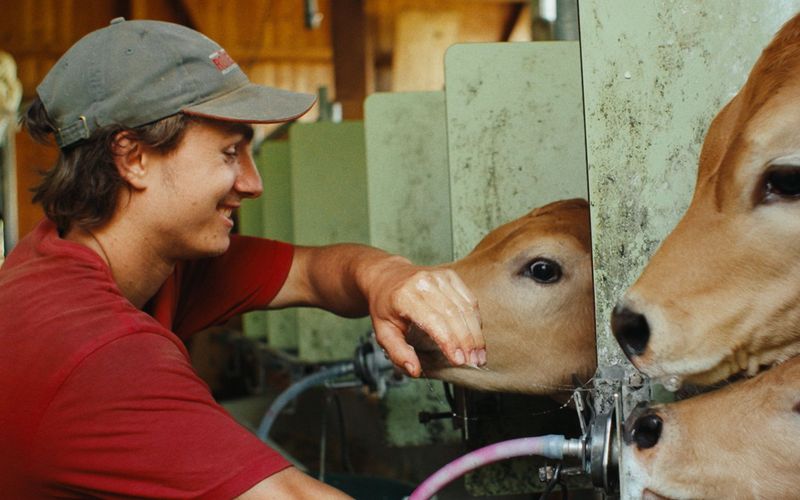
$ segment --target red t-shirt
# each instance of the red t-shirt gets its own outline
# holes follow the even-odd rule
[[[236,422],[212,399],[208,386],[194,373],[181,338],[242,312],[267,305],[282,286],[291,265],[293,247],[282,242],[233,236],[230,248],[224,255],[181,265],[142,312],[122,296],[103,260],[90,249],[59,238],[52,222],[45,220],[11,252],[0,271],[0,495],[4,498],[114,496],[165,498],[229,498],[241,494],[262,480],[290,464]]]

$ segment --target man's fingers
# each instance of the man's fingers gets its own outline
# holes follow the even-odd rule
[[[394,325],[387,322],[379,324],[374,324],[376,337],[379,343],[384,349],[387,355],[394,365],[404,368],[408,375],[415,377],[419,377],[421,373],[421,367],[419,359],[413,348],[406,342],[404,334]]]
[[[439,297],[433,297],[423,301],[418,301],[414,306],[413,323],[430,337],[453,365],[459,366],[467,363],[476,365],[479,356],[476,352],[472,336],[467,332],[464,320],[457,308],[451,303],[445,305],[446,299]]]
[[[445,275],[453,288],[454,288],[470,307],[477,310],[478,306],[478,302],[477,299],[472,292],[468,289],[459,276],[455,271],[448,269],[445,273]]]
[[[451,270],[447,270],[441,276],[443,289],[449,288],[444,293],[453,300],[454,305],[458,308],[467,331],[471,336],[473,340],[473,346],[476,351],[485,350],[485,343],[481,328],[481,322],[477,299],[472,294],[466,287],[457,274]]]
[[[404,295],[400,310],[407,311],[407,317],[432,337],[452,364],[459,365],[466,363],[472,365],[483,365],[486,359],[485,344],[480,326],[480,318],[476,304],[467,300],[468,295],[459,292],[453,284],[453,280],[461,281],[453,271],[447,270],[435,272],[426,272],[419,277],[419,282],[425,285],[415,287],[416,292]]]
[[[405,332],[411,324],[415,325],[433,341],[452,365],[483,365],[486,361],[485,343],[481,329],[481,321],[476,299],[453,270],[444,268],[417,268],[414,272],[404,276],[397,288],[393,288],[384,301],[376,303],[371,312],[379,341],[389,353],[394,364],[405,367],[414,377],[420,373],[419,359],[405,338]],[[380,324],[383,331],[378,331]]]

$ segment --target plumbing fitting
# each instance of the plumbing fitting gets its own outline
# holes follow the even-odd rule
[[[373,332],[362,343],[357,346],[354,356],[354,373],[371,391],[376,393],[379,397],[383,397],[388,387],[400,384],[406,380],[403,376],[395,373],[394,366],[377,342]]]
[[[583,407],[583,402],[577,390],[574,398],[583,433],[580,439],[567,440],[565,443],[564,456],[580,458],[582,471],[590,476],[593,486],[602,489],[608,494],[615,494],[619,488],[619,456],[621,448],[621,430],[618,416],[621,412],[619,393],[613,396],[614,403],[608,411],[595,416],[588,424],[584,423],[582,411]],[[546,478],[541,482],[546,482],[551,479],[552,473],[546,466],[539,469],[540,480]]]
[[[620,432],[616,406],[612,407],[607,413],[598,415],[591,421],[590,432],[585,438],[584,468],[591,478],[593,485],[598,488],[602,488],[606,493],[615,493],[619,487],[619,474]]]

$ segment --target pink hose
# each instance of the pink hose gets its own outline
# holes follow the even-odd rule
[[[537,455],[555,459],[562,459],[565,440],[564,436],[558,435],[546,435],[544,436],[523,438],[510,440],[486,446],[471,452],[451,462],[429,477],[413,491],[407,500],[428,500],[442,488],[465,473],[485,465],[509,458],[533,455]]]

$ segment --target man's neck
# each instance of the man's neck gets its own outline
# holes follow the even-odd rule
[[[153,295],[157,292],[174,269],[174,262],[167,262],[148,243],[147,238],[139,237],[135,228],[125,228],[118,224],[106,224],[106,225],[88,230],[74,227],[63,238],[91,248],[108,265],[114,280],[122,293],[135,307],[141,309]]]

